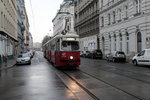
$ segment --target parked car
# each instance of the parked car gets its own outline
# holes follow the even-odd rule
[[[84,57],[84,51],[80,51],[80,57]]]
[[[30,55],[30,58],[33,58],[34,54],[33,51],[30,51],[26,53],[29,57]]]
[[[86,55],[86,51],[80,51],[80,57],[85,57]]]
[[[24,54],[20,54],[17,59],[16,62],[16,64],[31,64],[31,59],[27,53],[22,53]]]
[[[121,61],[126,62],[126,56],[124,52],[122,51],[113,51],[113,52],[106,55],[106,60],[109,61],[114,61],[112,62]]]
[[[145,49],[139,53],[132,58],[132,63],[137,66],[138,65],[150,65],[150,49]]]
[[[89,58],[90,51],[85,51],[85,54],[84,54],[86,58]]]
[[[103,55],[101,50],[93,50],[95,51],[91,51],[89,54],[89,57],[92,58],[97,58],[102,59]]]

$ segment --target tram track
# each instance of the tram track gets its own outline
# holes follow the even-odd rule
[[[104,67],[98,69],[108,72],[109,72],[123,76],[128,78],[136,80],[142,82],[149,84],[150,84],[150,81],[145,79],[146,78],[149,78],[150,76],[148,75],[147,75],[140,73],[136,72],[129,70],[131,71],[123,69],[119,67],[118,69],[116,66],[112,65],[107,64],[109,65],[104,65]],[[129,77],[128,73],[132,74],[133,76],[130,75]],[[145,77],[145,78],[140,79],[141,76],[142,78],[142,76]],[[134,75],[138,75],[139,77],[135,77]],[[115,71],[113,70],[110,69],[115,69]],[[95,65],[98,66],[100,65]],[[122,74],[122,72],[123,72],[123,73]]]
[[[140,98],[139,97],[132,94],[120,88],[113,85],[109,83],[104,80],[98,78],[86,72],[82,71],[81,72],[90,76],[102,82],[103,82],[108,85],[119,90],[123,92],[136,98],[139,100],[143,100],[144,99]]]
[[[74,77],[81,74],[79,73],[82,73],[92,78],[104,83],[105,84],[119,91],[122,91],[122,93],[130,96],[136,99],[137,100],[150,100],[145,97],[142,97],[135,93],[123,88],[112,83],[107,80],[103,79],[104,78],[99,78],[94,75],[87,72],[81,70],[76,73],[76,71],[73,71],[73,73],[69,71],[69,74],[68,71],[61,70],[62,74],[63,73],[74,82],[83,90],[91,97],[95,100],[103,100],[103,99],[91,91],[88,87],[84,86],[82,82],[80,81],[82,80],[83,82],[84,80],[81,79],[81,80],[78,80],[78,78]],[[103,70],[103,68],[98,68],[101,70],[105,72],[107,72],[118,75],[119,76],[125,77],[131,79],[145,83],[150,84],[150,82],[138,79],[139,78],[134,78],[134,74],[133,77],[126,75],[123,73],[123,74],[118,72],[114,72],[113,70],[108,70],[106,69],[113,68],[114,66],[110,66],[112,65],[108,66],[107,67],[109,68],[105,68],[106,67],[106,65]],[[117,70],[122,71],[126,71],[125,73],[127,74],[128,70],[122,69],[117,68],[115,67],[115,71]],[[147,76],[147,75],[130,71],[129,72],[136,74],[143,75]],[[96,64],[95,66],[97,66]],[[149,96],[148,97],[149,99]]]
[[[123,76],[128,78],[136,80],[142,82],[149,84],[150,84],[150,82],[142,79],[139,79],[139,77],[135,78],[132,76],[127,75],[128,72],[132,72],[130,73],[133,74],[141,76],[148,77],[147,75],[141,74],[135,72],[122,69],[116,68],[115,66],[116,71],[114,72],[115,71],[108,69],[110,70],[103,68],[98,68],[104,71],[109,72]],[[124,72],[126,71],[126,74],[124,73],[117,72],[117,70]],[[111,66],[111,68],[112,68],[112,67]]]
[[[73,81],[80,87],[90,96],[95,100],[100,100],[100,99],[86,88],[76,80],[64,71],[61,71],[66,75]]]
[[[137,99],[138,100],[146,100],[144,99],[143,99],[126,91],[118,87],[111,84],[104,80],[98,78],[86,72],[82,71],[79,71],[95,79],[108,85],[109,86],[114,88],[125,93],[126,94],[127,94]],[[78,82],[78,80],[73,78],[72,76],[67,73],[68,72],[63,71],[64,75],[65,74],[75,82],[85,91],[95,100],[100,100],[100,98],[99,98],[94,94],[88,90],[88,89]]]

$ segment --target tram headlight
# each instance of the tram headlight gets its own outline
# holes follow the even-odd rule
[[[73,56],[70,56],[70,59],[73,59]]]

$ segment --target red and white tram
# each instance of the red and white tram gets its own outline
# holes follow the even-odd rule
[[[80,58],[79,41],[79,35],[75,34],[68,34],[64,35],[60,34],[61,35],[57,35],[52,38],[46,43],[43,45],[44,57],[46,58],[56,66],[74,66],[79,67],[80,63]]]

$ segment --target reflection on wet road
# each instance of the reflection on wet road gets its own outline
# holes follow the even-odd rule
[[[50,69],[51,65],[47,65],[50,63],[44,63],[38,60],[39,61],[34,60],[38,58],[34,57],[36,58],[33,58],[32,64],[30,67],[29,65],[17,66],[14,68],[1,72],[0,83],[0,100],[77,100],[75,96],[73,95],[71,91],[68,90],[64,84],[55,73],[54,71]],[[37,56],[36,54],[35,56]],[[40,57],[42,57],[41,55]],[[42,61],[44,61],[43,59]]]
[[[32,64],[28,65],[16,66],[10,69],[1,71],[0,74],[0,100],[150,100],[150,68],[146,67],[136,67],[126,63],[113,63],[107,62],[103,60],[90,59],[82,58],[81,60],[81,64],[80,68],[76,70],[72,69],[58,69],[52,66],[48,61],[44,59],[41,52],[37,52],[35,56],[32,60]]]

